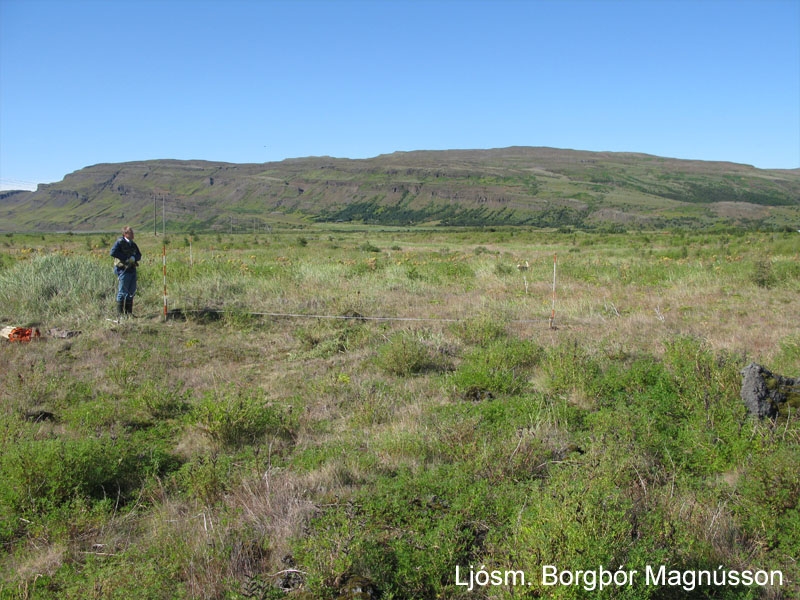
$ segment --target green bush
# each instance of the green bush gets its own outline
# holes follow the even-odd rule
[[[506,324],[502,321],[490,316],[481,316],[464,320],[459,322],[453,326],[453,330],[456,335],[467,344],[483,346],[487,345],[497,340],[507,337]]]
[[[549,381],[549,392],[554,393],[564,393],[572,391],[577,391],[592,394],[600,378],[602,371],[599,360],[594,356],[583,346],[576,341],[567,341],[547,350],[542,366]]]
[[[334,355],[352,351],[365,343],[369,338],[369,331],[355,318],[346,320],[332,321],[318,321],[306,326],[299,326],[294,331],[294,335],[299,341],[304,354],[309,357],[322,358],[328,358]]]
[[[495,264],[494,271],[495,275],[502,277],[512,275],[518,272],[516,268],[509,264],[499,262]]]
[[[381,249],[370,242],[366,241],[359,246],[359,250],[363,252],[380,253]]]
[[[216,442],[224,446],[236,447],[248,444],[256,444],[271,436],[289,439],[293,436],[294,422],[285,412],[271,404],[264,398],[244,390],[230,390],[226,392],[208,393],[200,400],[195,409],[201,429]]]
[[[387,373],[404,377],[429,371],[442,371],[448,368],[448,359],[434,347],[423,339],[416,332],[399,332],[391,336],[388,341],[378,348],[376,360],[378,366]]]
[[[519,546],[523,556],[537,558],[524,560],[530,572],[542,565],[563,565],[573,569],[596,568],[600,565],[618,566],[628,564],[627,549],[635,537],[630,516],[632,502],[608,472],[599,472],[587,478],[581,465],[567,465],[553,472],[550,480],[546,482],[531,495],[529,504],[522,510]]]
[[[307,583],[315,598],[329,597],[344,574],[372,583],[384,598],[428,598],[445,597],[443,590],[454,590],[455,565],[466,567],[480,560],[486,548],[490,531],[495,530],[495,540],[501,539],[516,508],[519,497],[510,497],[504,487],[492,487],[486,481],[474,480],[468,472],[452,467],[440,467],[422,472],[403,471],[388,477],[381,477],[370,488],[356,494],[351,502],[331,506],[319,512],[309,525],[309,534],[297,547],[297,559],[316,575]]]
[[[222,498],[225,493],[229,492],[233,483],[234,460],[232,456],[215,452],[208,455],[198,456],[184,464],[174,476],[174,480],[186,496],[191,499],[197,499],[207,506],[212,506]]]
[[[21,518],[40,518],[78,499],[85,499],[96,502],[111,498],[117,506],[124,505],[131,495],[149,478],[176,467],[176,460],[157,446],[151,446],[146,451],[130,438],[114,439],[104,436],[99,438],[87,437],[76,439],[27,439],[5,448],[0,457],[0,478],[4,482],[0,489],[0,514],[18,517],[9,520],[3,519],[4,526],[0,533],[0,538],[6,538],[11,534]]]
[[[760,543],[767,545],[781,555],[788,557],[800,556],[800,505],[800,449],[796,447],[782,447],[778,445],[771,445],[768,455],[755,456],[750,464],[740,478],[734,509],[742,521],[747,532]]]
[[[776,283],[776,278],[772,264],[772,262],[767,258],[760,258],[753,263],[750,278],[751,282],[762,288],[772,288]]]
[[[530,377],[532,367],[538,364],[543,355],[542,349],[534,343],[526,340],[506,340],[494,342],[485,348],[474,350],[467,355],[451,377],[451,382],[457,395],[463,398],[477,400],[500,394],[518,394],[524,390]]]
[[[182,382],[171,386],[154,382],[147,382],[135,389],[134,393],[138,402],[152,418],[159,420],[179,417],[190,409],[188,392],[182,390]]]

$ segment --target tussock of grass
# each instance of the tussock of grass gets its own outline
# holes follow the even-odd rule
[[[116,280],[109,261],[104,265],[84,256],[75,256],[62,253],[48,253],[18,263],[12,268],[0,273],[0,301],[6,314],[13,315],[18,323],[52,320],[77,322],[83,319],[95,319],[98,315],[97,309],[105,302],[110,302],[116,292]]]
[[[418,334],[414,332],[405,331],[393,334],[385,343],[378,347],[376,361],[377,365],[388,374],[398,376],[407,376],[429,372],[441,372],[449,370],[450,362],[447,355],[448,349],[440,344],[434,339],[427,338],[422,334]]]

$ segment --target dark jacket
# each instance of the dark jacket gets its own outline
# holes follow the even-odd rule
[[[142,257],[141,253],[135,242],[129,241],[123,237],[120,237],[114,244],[109,254],[118,261],[115,265],[115,269],[125,270],[125,266],[120,266],[120,263],[127,263],[128,259],[132,257],[138,263]],[[136,265],[128,267],[128,270],[135,269]]]

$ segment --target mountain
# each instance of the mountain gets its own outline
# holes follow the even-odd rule
[[[116,230],[124,223],[146,230],[165,219],[169,231],[246,230],[278,221],[350,221],[391,225],[525,225],[539,227],[620,228],[708,227],[718,225],[800,229],[800,170],[765,170],[742,164],[674,159],[634,153],[593,152],[534,147],[512,147],[501,149],[398,152],[367,159],[308,157],[261,164],[240,164],[194,160],[154,160],[90,166],[67,175],[61,182],[41,185],[33,192],[0,192],[0,231],[83,231]]]

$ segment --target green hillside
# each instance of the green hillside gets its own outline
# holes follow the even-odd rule
[[[114,230],[123,222],[141,228],[166,227],[170,230],[205,230],[246,231],[277,222],[343,221],[390,225],[520,225],[547,227],[654,229],[670,227],[705,228],[722,225],[775,229],[800,228],[800,170],[764,170],[741,164],[671,159],[642,154],[574,151],[546,148],[514,147],[505,149],[401,152],[360,160],[319,157],[292,159],[274,163],[245,164],[199,161],[158,160],[89,166],[66,176],[61,182],[39,186],[36,192],[6,192],[0,195],[0,231],[91,231]]]

